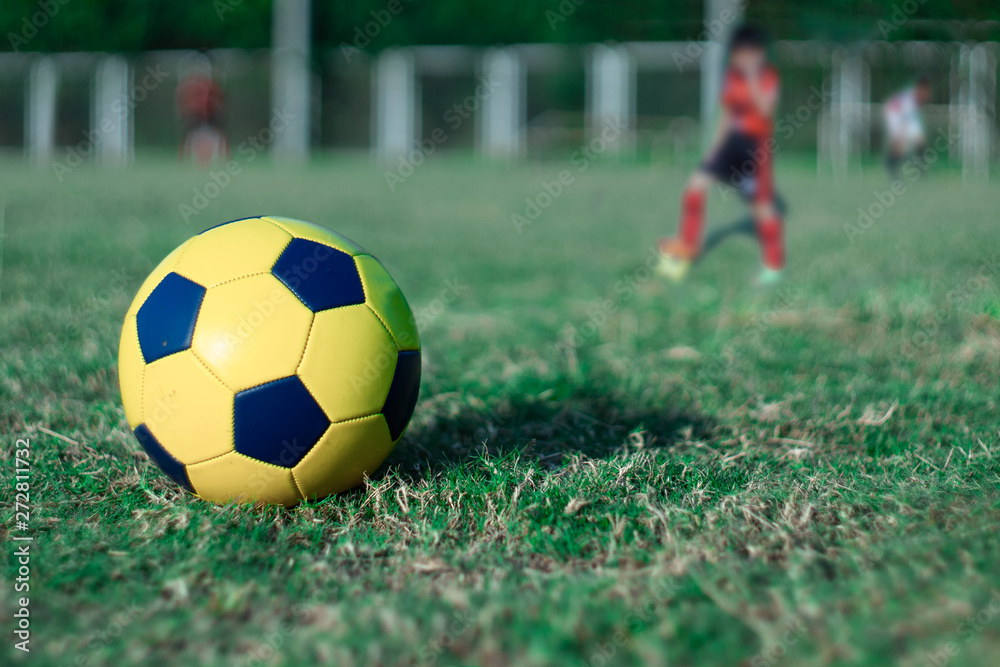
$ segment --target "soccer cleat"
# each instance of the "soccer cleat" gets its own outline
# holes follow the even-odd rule
[[[658,274],[675,282],[680,282],[687,274],[698,255],[698,251],[685,245],[675,238],[665,238],[660,240],[658,247],[660,259],[656,269]]]
[[[783,274],[783,269],[774,269],[767,267],[763,267],[755,280],[755,285],[758,287],[767,287],[775,284],[781,281]]]

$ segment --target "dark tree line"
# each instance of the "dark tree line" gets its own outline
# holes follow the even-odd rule
[[[696,39],[705,32],[702,0],[504,0],[498,3],[481,0],[314,0],[314,42],[322,49],[357,45],[373,51],[399,44],[465,44],[482,45],[527,42],[581,43],[607,41]],[[0,49],[8,51],[133,51],[155,49],[237,47],[260,48],[270,45],[271,0],[3,0],[0,4]],[[865,39],[1000,39],[1000,3],[993,0],[750,0],[748,16],[780,38],[813,38],[846,41]]]

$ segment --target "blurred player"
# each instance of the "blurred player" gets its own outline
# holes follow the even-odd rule
[[[205,166],[218,158],[228,158],[229,154],[228,140],[222,126],[222,115],[224,108],[224,97],[220,86],[213,78],[210,61],[206,58],[189,68],[179,84],[176,93],[177,110],[181,121],[183,134],[179,150],[179,159],[184,160],[193,159],[197,164]]]
[[[930,100],[931,86],[928,77],[922,75],[915,84],[891,97],[884,105],[884,118],[888,140],[886,160],[886,166],[892,179],[898,179],[901,166],[906,160],[919,155],[926,145],[924,126],[921,109]]]
[[[695,261],[703,254],[706,198],[712,183],[719,181],[736,187],[751,207],[752,225],[761,246],[764,266],[758,278],[758,284],[769,284],[779,280],[785,261],[782,215],[785,208],[774,190],[773,169],[773,137],[774,115],[778,100],[779,76],[777,69],[766,60],[766,37],[759,30],[745,25],[736,30],[731,39],[721,95],[722,112],[716,137],[704,161],[688,181],[682,197],[682,207],[677,238],[661,239],[659,246],[661,256],[660,273],[675,280],[681,280]],[[739,231],[745,223],[739,222],[725,233]]]

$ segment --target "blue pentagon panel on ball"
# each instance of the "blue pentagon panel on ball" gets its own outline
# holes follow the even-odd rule
[[[302,302],[314,312],[345,306],[365,303],[365,295],[360,276],[353,257],[341,251],[311,240],[296,238],[290,242],[272,268],[273,275],[283,282]]]
[[[134,431],[135,436],[147,454],[173,481],[192,493],[193,489],[188,478],[184,465],[164,449],[145,424],[140,424]]]
[[[176,273],[171,272],[158,284],[139,309],[137,313],[137,330],[139,343],[145,362],[149,364],[166,356],[188,349],[191,345],[198,314],[206,291],[204,287]]]
[[[308,452],[330,425],[330,421],[306,387],[297,376],[290,376],[238,392],[235,397],[234,408],[234,433],[235,449],[239,453],[260,461],[287,468],[294,467]]]
[[[419,351],[400,351],[398,355],[397,362],[393,378],[382,412],[388,424],[392,441],[396,441],[402,434],[414,411],[418,396],[421,373],[421,357]]]

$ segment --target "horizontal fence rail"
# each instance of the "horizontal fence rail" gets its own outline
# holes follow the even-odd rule
[[[491,159],[515,159],[546,154],[607,135],[609,154],[677,160],[703,146],[716,112],[718,44],[713,42],[653,42],[570,46],[533,43],[486,49],[458,46],[421,46],[386,50],[374,55],[355,49],[334,49],[310,61],[278,51],[147,52],[128,57],[96,53],[0,54],[0,147],[22,152],[31,163],[44,166],[60,159],[89,160],[110,168],[131,162],[137,150],[175,150],[181,133],[174,98],[178,83],[192,67],[208,68],[225,92],[224,129],[232,146],[254,136],[283,114],[292,136],[274,140],[303,155],[315,151],[368,151],[377,160],[393,163],[419,150],[464,148]],[[773,56],[784,77],[776,138],[784,149],[816,152],[818,173],[841,176],[883,145],[880,104],[917,72],[931,76],[935,101],[925,108],[929,136],[941,131],[949,137],[947,156],[971,180],[985,178],[998,153],[997,100],[998,43],[869,42],[852,45],[815,41],[781,41],[774,44]]]

